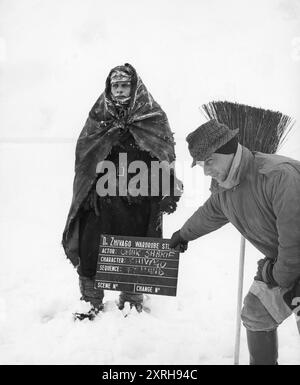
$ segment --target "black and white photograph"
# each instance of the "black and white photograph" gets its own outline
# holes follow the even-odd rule
[[[155,379],[199,381],[202,365],[300,365],[300,0],[0,0],[0,323],[0,365],[92,365],[103,369],[97,380],[119,380],[130,382]]]

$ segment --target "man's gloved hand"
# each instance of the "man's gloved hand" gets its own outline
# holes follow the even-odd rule
[[[264,259],[260,259],[258,262],[258,268],[254,280],[265,282],[268,286],[273,287],[278,286],[277,282],[274,280],[272,272],[275,261],[272,259],[265,257]]]
[[[184,240],[181,236],[180,234],[180,230],[179,230],[172,234],[170,244],[170,248],[174,248],[176,250],[180,252],[183,252],[187,250],[188,245],[188,241]]]
[[[286,303],[295,314],[300,320],[300,278],[294,285],[291,290],[290,290],[283,295],[283,299],[284,299]]]

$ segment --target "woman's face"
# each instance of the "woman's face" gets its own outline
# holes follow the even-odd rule
[[[114,98],[119,99],[124,99],[129,97],[130,96],[131,88],[131,82],[127,81],[118,81],[120,82],[115,82],[111,84],[111,93]]]

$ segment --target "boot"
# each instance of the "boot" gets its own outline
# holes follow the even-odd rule
[[[143,294],[139,294],[128,292],[121,292],[119,297],[119,301],[118,308],[121,310],[123,310],[125,305],[125,302],[129,302],[130,303],[130,307],[131,309],[134,305],[138,313],[142,312],[143,306]]]
[[[102,301],[104,296],[104,292],[103,289],[94,289],[94,279],[87,277],[79,276],[79,283],[80,291],[82,295],[80,299],[90,303],[92,308],[86,313],[75,313],[74,315],[76,319],[82,320],[87,318],[92,321],[100,311],[103,310],[104,306]]]
[[[248,347],[250,355],[250,365],[278,365],[277,361],[278,357],[278,348],[277,329],[269,331],[255,331],[247,330],[247,337]]]
[[[82,313],[78,312],[74,313],[74,320],[79,320],[81,321],[85,319],[90,319],[88,320],[93,321],[97,315],[102,309],[98,308],[96,308],[92,306],[90,310],[88,312]]]

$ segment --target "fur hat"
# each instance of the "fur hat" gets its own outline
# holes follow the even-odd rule
[[[239,133],[239,129],[230,129],[224,124],[219,123],[216,119],[212,119],[199,127],[194,131],[188,135],[186,139],[190,153],[193,159],[192,167],[195,166],[197,161],[202,161],[206,160],[209,156],[221,147],[227,143]]]

